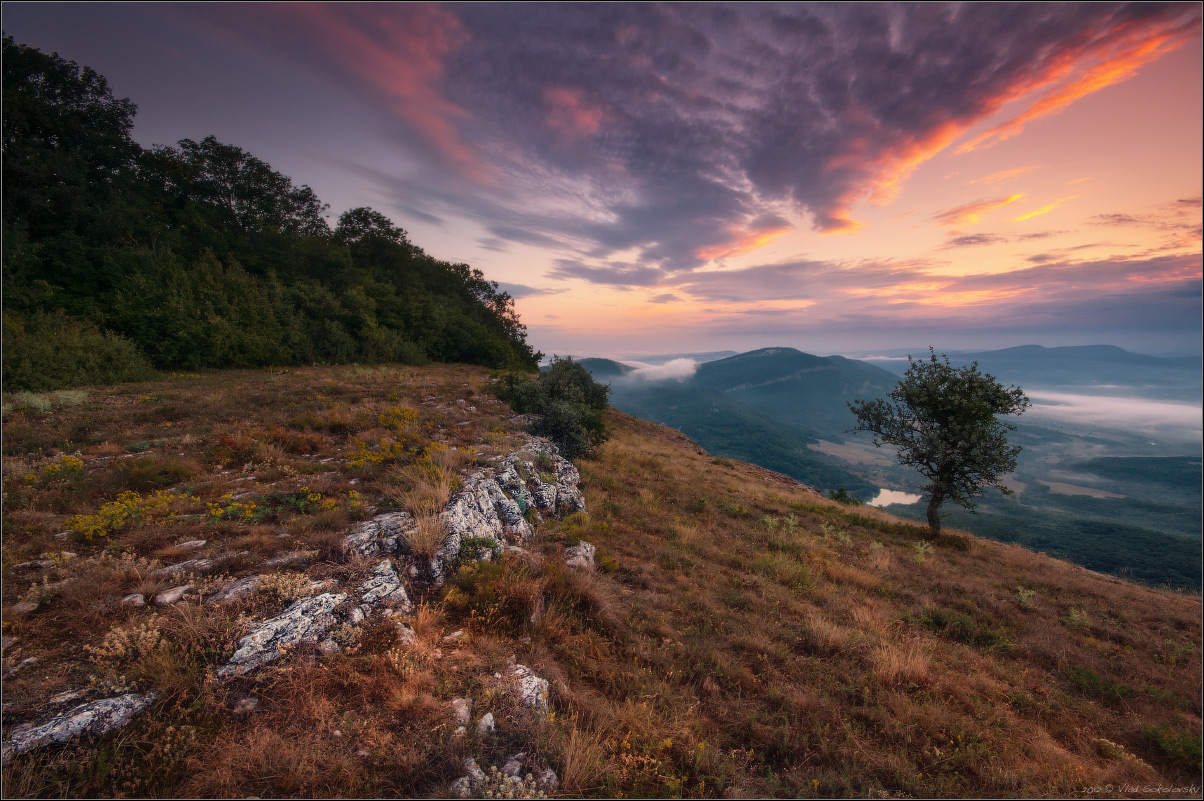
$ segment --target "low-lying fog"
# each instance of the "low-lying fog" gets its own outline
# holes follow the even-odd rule
[[[691,358],[677,358],[662,364],[653,364],[635,361],[623,361],[622,364],[635,368],[634,372],[627,376],[628,380],[634,379],[647,381],[684,380],[693,376],[698,368],[699,362]]]
[[[1202,404],[1150,399],[1128,395],[1100,395],[1036,389],[1025,391],[1034,404],[1025,413],[1025,420],[1035,423],[1049,423],[1118,430],[1181,442],[1200,442],[1204,431]]]

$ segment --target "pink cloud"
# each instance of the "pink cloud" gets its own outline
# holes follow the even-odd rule
[[[595,133],[600,129],[604,114],[600,107],[590,106],[582,99],[583,93],[581,89],[561,86],[545,89],[544,98],[548,108],[545,124],[557,133],[562,145],[567,146],[581,138]]]

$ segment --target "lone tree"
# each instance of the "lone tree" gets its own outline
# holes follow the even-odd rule
[[[971,511],[985,487],[996,487],[1006,496],[1013,492],[1002,484],[1000,477],[1014,470],[1021,447],[1009,445],[1005,435],[1016,427],[997,419],[997,415],[1020,414],[1032,404],[1019,387],[1004,388],[993,376],[979,372],[975,361],[968,367],[953,367],[946,356],[940,361],[930,349],[930,360],[913,359],[903,378],[886,399],[858,400],[848,404],[858,421],[855,431],[872,431],[875,445],[889,444],[898,448],[898,463],[916,468],[929,482],[923,489],[930,494],[926,516],[933,536],[939,535],[941,526],[939,508],[948,499]]]

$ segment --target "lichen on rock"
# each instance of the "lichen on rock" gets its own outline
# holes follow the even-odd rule
[[[84,735],[100,737],[127,724],[153,702],[158,695],[157,690],[143,694],[132,693],[85,703],[53,717],[39,725],[27,724],[16,727],[3,747],[2,756],[6,762],[15,755],[43,746],[55,743],[64,743]]]
[[[303,642],[318,643],[339,621],[336,610],[346,599],[346,594],[325,593],[309,598],[300,600],[293,604],[283,613],[265,621],[254,631],[239,641],[239,648],[228,663],[219,668],[217,675],[221,678],[245,674],[280,657],[288,648]]]

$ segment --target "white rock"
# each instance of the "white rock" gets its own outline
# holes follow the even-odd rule
[[[359,588],[362,594],[361,603],[371,605],[386,603],[396,606],[407,613],[413,608],[400,577],[394,568],[391,560],[385,559],[378,564],[371,578],[364,582]]]
[[[595,554],[596,550],[594,545],[585,541],[581,541],[575,546],[566,549],[564,554],[567,566],[574,568],[586,570],[593,570]]]
[[[132,593],[123,597],[119,603],[137,608],[144,607],[146,604],[144,595],[140,593]]]
[[[239,648],[228,663],[219,668],[217,675],[221,678],[244,674],[277,659],[289,648],[301,642],[318,643],[339,622],[335,609],[347,599],[345,594],[325,594],[297,601],[282,614],[265,621],[252,632],[239,641]]]
[[[185,550],[189,550],[202,548],[207,544],[207,540],[203,539],[199,539],[197,540],[192,540],[180,543],[175,546],[176,549]]]
[[[191,585],[180,585],[157,594],[154,599],[154,603],[158,605],[170,605],[178,602],[183,599],[185,595],[193,589]]]
[[[454,719],[457,724],[466,725],[470,722],[472,702],[471,698],[454,698],[451,704]]]
[[[16,727],[8,741],[3,745],[2,754],[3,761],[7,761],[13,756],[52,743],[65,743],[84,734],[99,737],[128,723],[154,701],[158,693],[153,691],[146,694],[128,694],[112,698],[102,699],[77,706],[38,725],[27,724]]]
[[[509,673],[516,683],[519,697],[523,704],[537,711],[548,712],[548,696],[549,684],[524,665],[515,664]]]
[[[400,542],[404,539],[404,535],[415,526],[414,516],[407,511],[399,511],[382,514],[356,525],[352,532],[344,538],[343,546],[346,551],[366,557],[371,557],[383,552],[396,553]]]
[[[56,705],[79,699],[85,695],[85,690],[71,690],[59,693],[49,699],[47,703]]]
[[[478,765],[476,761],[471,757],[466,757],[463,764],[467,776],[474,785],[482,783],[486,780],[486,774]]]
[[[491,712],[486,712],[478,722],[476,728],[476,733],[478,737],[484,736],[493,733],[496,729],[496,725],[494,717]]]
[[[559,786],[559,779],[553,769],[549,767],[542,771],[538,777],[537,782],[540,787],[546,790],[556,790]]]
[[[262,578],[258,575],[251,575],[234,581],[215,593],[206,600],[206,605],[228,604],[252,594],[260,584]]]
[[[527,756],[525,752],[520,752],[509,757],[502,769],[502,773],[511,777],[517,777],[522,773],[522,768]]]

